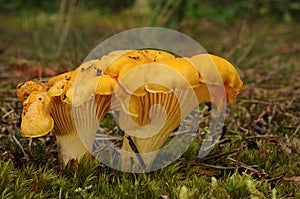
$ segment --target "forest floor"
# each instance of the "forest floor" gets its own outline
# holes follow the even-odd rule
[[[3,15],[0,24],[0,164],[0,198],[7,198],[256,198],[300,198],[300,50],[300,23],[281,23],[266,19],[259,21],[241,20],[229,25],[219,25],[203,19],[183,21],[177,29],[195,39],[208,51],[228,59],[236,66],[244,83],[244,87],[237,99],[237,103],[227,107],[226,122],[226,133],[211,152],[201,161],[195,161],[197,146],[193,145],[182,157],[170,165],[160,170],[141,174],[123,173],[93,161],[82,162],[75,168],[70,164],[64,169],[59,169],[57,149],[54,133],[41,138],[25,138],[20,135],[20,118],[22,107],[16,96],[16,84],[32,79],[47,78],[75,68],[80,64],[89,51],[106,38],[122,31],[132,28],[145,26],[145,19],[126,12],[117,17],[107,15],[103,16],[96,12],[84,13],[75,13],[72,19],[67,18],[63,20],[45,13],[37,13],[30,15]]]

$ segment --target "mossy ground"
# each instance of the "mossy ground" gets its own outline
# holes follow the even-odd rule
[[[0,86],[0,194],[1,198],[205,198],[300,198],[300,92],[300,42],[299,37],[300,27],[299,23],[282,23],[266,18],[259,20],[241,19],[231,25],[219,25],[203,19],[184,20],[178,29],[198,41],[208,51],[226,58],[237,66],[245,85],[237,100],[237,105],[228,106],[225,135],[206,158],[200,162],[194,161],[197,150],[197,143],[192,144],[190,148],[179,160],[160,170],[149,173],[137,174],[123,173],[100,164],[96,161],[82,161],[76,168],[70,163],[66,169],[59,169],[54,133],[42,138],[28,139],[20,136],[20,120],[21,106],[18,102],[15,93],[15,88],[18,83],[34,78],[48,76],[77,67],[90,50],[104,39],[120,31],[149,24],[148,18],[137,11],[125,11],[116,15],[102,14],[96,11],[84,12],[75,9],[72,17],[60,18],[56,15],[36,12],[15,16],[2,14],[0,24],[0,78],[1,82]],[[205,117],[201,127],[205,128]]]

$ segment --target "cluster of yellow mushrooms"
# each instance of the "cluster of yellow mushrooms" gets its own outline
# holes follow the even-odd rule
[[[112,52],[99,59],[86,62],[74,70],[51,78],[47,83],[43,83],[35,81],[29,81],[18,85],[17,90],[18,97],[23,106],[21,129],[22,135],[26,137],[38,137],[46,135],[54,129],[58,144],[61,162],[64,166],[72,159],[79,159],[92,151],[95,134],[103,117],[112,109],[119,111],[119,126],[125,132],[121,152],[122,167],[127,168],[132,166],[132,162],[140,161],[134,154],[138,151],[146,167],[150,167],[156,158],[157,152],[166,142],[169,136],[180,123],[182,119],[195,108],[190,101],[195,98],[198,104],[205,102],[220,103],[213,100],[225,101],[230,104],[235,102],[236,97],[239,93],[243,84],[235,68],[226,60],[217,56],[206,54],[201,54],[188,58],[177,57],[170,53],[158,50],[121,50]],[[225,88],[225,95],[220,94],[220,90]],[[207,85],[215,87],[211,90]],[[131,148],[133,142],[135,149]],[[218,80],[219,75],[222,81]]]

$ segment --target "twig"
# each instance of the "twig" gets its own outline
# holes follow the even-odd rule
[[[244,99],[242,99],[238,102],[241,103],[251,103],[260,104],[269,105],[271,102],[259,100]]]
[[[269,135],[268,134],[266,135],[261,135],[247,136],[246,139],[251,139],[262,138],[269,139],[274,138],[272,139],[280,137],[278,136],[273,134]]]
[[[202,163],[197,162],[196,165],[202,166],[210,168],[218,169],[227,170],[233,170],[236,168],[234,167],[227,167],[223,166],[213,165]]]
[[[95,139],[95,141],[120,141],[123,139],[121,137],[117,136],[110,136],[106,135],[104,136],[97,136]]]
[[[238,152],[238,151],[241,149],[238,148],[234,149],[230,151],[226,152],[213,155],[207,156],[205,158],[199,159],[199,160],[204,162],[209,160],[218,158],[224,156]]]
[[[136,147],[136,146],[133,141],[131,137],[130,136],[126,136],[127,140],[128,138],[129,144],[131,148],[135,153],[142,167],[143,170],[144,168],[145,170],[146,166],[137,148]]]
[[[275,178],[267,179],[266,182],[268,183],[282,179],[282,177],[273,177]]]
[[[295,137],[299,130],[300,130],[300,126],[299,124],[295,131],[292,135],[291,138]]]
[[[64,17],[65,23],[63,25],[58,46],[57,53],[59,56],[62,52],[63,48],[65,45],[66,39],[68,35],[70,29],[72,18],[72,16],[74,11],[76,0],[70,0],[69,6],[66,12],[67,12],[65,18]],[[66,1],[63,2],[66,4]],[[62,11],[63,13],[63,10]]]
[[[243,152],[244,142],[242,142],[239,148],[236,162],[235,166],[235,170],[237,170],[238,169],[240,164],[240,160],[243,154]]]
[[[228,157],[226,159],[235,163],[239,163],[239,167],[240,165],[241,167],[253,172],[258,173],[260,172],[252,167],[254,166],[250,166],[243,163],[239,161],[239,162],[236,160],[232,158]]]
[[[183,135],[188,134],[195,135],[195,136],[198,134],[194,133],[196,131],[192,130],[182,130],[184,131],[178,131],[172,133],[172,135],[171,133],[169,137],[173,137],[179,135]]]
[[[282,179],[287,182],[300,182],[300,176],[295,176],[291,177],[283,177]]]
[[[28,148],[30,153],[32,152],[32,145],[33,141],[32,138],[29,138]]]
[[[23,154],[26,161],[30,160],[29,159],[29,157],[26,153],[22,145],[21,144],[13,134],[12,137],[15,142],[21,150]]]

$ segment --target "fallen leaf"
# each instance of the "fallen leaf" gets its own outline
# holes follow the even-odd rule
[[[62,69],[59,66],[55,65],[51,67],[47,67],[43,66],[40,64],[31,64],[25,61],[20,61],[10,65],[10,69],[14,76],[15,76],[21,80],[25,81],[30,79],[37,78],[42,78],[54,76],[58,74],[67,71]]]

